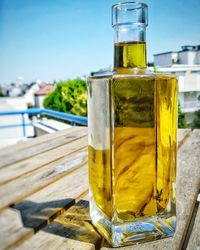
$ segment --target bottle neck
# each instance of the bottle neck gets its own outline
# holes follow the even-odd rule
[[[133,69],[142,69],[146,68],[146,44],[145,40],[146,27],[142,26],[134,25],[120,25],[114,27],[115,40],[114,49],[114,67],[115,71],[119,72],[123,72],[125,73]]]

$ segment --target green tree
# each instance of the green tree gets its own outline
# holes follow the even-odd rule
[[[80,116],[87,116],[87,88],[86,83],[83,79],[78,78],[77,79],[65,81],[58,82],[56,87],[55,90],[49,93],[44,100],[44,104],[43,102],[45,108],[54,110],[68,113]]]
[[[200,128],[200,110],[199,110],[195,112],[195,116],[192,123],[192,128]]]
[[[0,97],[3,97],[4,95],[2,92],[1,86],[0,88]]]
[[[147,66],[151,67],[155,67],[154,62],[147,62]]]
[[[178,127],[181,128],[187,128],[187,124],[185,119],[185,115],[183,114],[181,109],[180,102],[178,104]]]
[[[192,128],[200,128],[200,110],[199,110],[195,112],[195,116],[192,123]],[[200,96],[199,94],[198,99],[200,102]]]

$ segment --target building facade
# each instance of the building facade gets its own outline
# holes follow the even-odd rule
[[[179,100],[181,107],[183,113],[185,113],[185,117],[188,124],[191,124],[194,118],[194,112],[200,109],[200,50],[200,45],[195,46],[182,46],[182,50],[175,52],[173,51],[157,54],[154,55],[154,63],[157,70],[161,72],[177,74],[176,75],[178,79],[179,93]]]

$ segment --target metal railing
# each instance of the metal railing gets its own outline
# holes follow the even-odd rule
[[[33,126],[33,123],[26,123],[25,120],[25,115],[48,115],[48,116],[63,120],[70,122],[71,125],[74,126],[77,124],[86,125],[87,127],[87,117],[78,116],[62,112],[46,109],[33,108],[33,109],[22,110],[8,111],[2,111],[0,112],[0,116],[20,115],[21,115],[21,123],[17,124],[0,125],[0,129],[7,128],[19,127],[21,126],[22,128],[23,136],[26,137],[26,126]]]

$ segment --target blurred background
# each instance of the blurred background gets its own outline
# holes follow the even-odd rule
[[[47,133],[52,133],[75,124],[75,120],[70,120],[58,113],[45,113],[40,110],[44,108],[81,117],[87,117],[87,111],[86,78],[90,75],[112,70],[113,52],[113,31],[111,25],[111,7],[117,1],[109,0],[75,0],[71,1],[65,0],[0,0],[0,7],[0,119],[0,148]],[[200,34],[199,30],[200,20],[200,0],[194,0],[186,1],[182,0],[145,0],[149,7],[149,25],[147,29],[147,62],[150,70],[173,73],[177,74],[179,87],[179,127],[200,127]],[[30,109],[34,107],[35,111],[31,113]],[[84,120],[80,120],[84,126]]]

